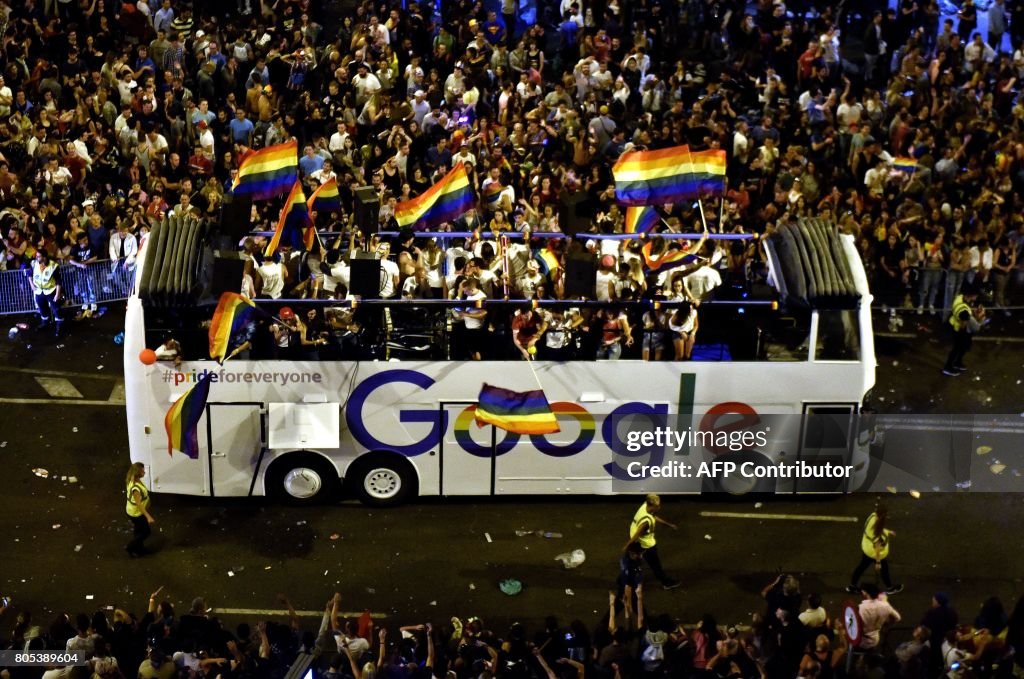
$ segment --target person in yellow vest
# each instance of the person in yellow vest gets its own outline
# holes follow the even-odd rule
[[[61,313],[61,288],[57,275],[58,263],[51,260],[47,252],[40,249],[35,252],[35,261],[31,269],[32,279],[32,286],[35,302],[40,315],[40,328],[45,328],[50,324],[51,316],[55,321],[58,334],[62,320]]]
[[[891,538],[895,536],[895,532],[887,528],[887,508],[880,504],[867,519],[865,523],[861,538],[862,559],[851,576],[851,583],[847,588],[847,592],[856,593],[863,591],[860,582],[861,576],[872,564],[879,573],[888,594],[894,594],[903,590],[903,585],[893,585],[890,576],[888,562]]]
[[[658,494],[647,494],[645,501],[636,512],[631,523],[629,534],[629,539],[622,549],[623,554],[627,551],[630,545],[635,542],[642,548],[644,558],[650,567],[653,573],[661,582],[665,589],[673,589],[682,585],[679,581],[667,575],[663,569],[657,547],[655,535],[656,524],[663,524],[675,530],[677,526],[666,521],[657,516],[661,508],[661,501]]]
[[[960,294],[954,298],[949,321],[954,331],[953,344],[942,372],[945,376],[957,377],[968,369],[963,364],[963,360],[966,354],[971,348],[973,336],[978,332],[986,320],[984,308],[980,306],[974,307],[978,293],[977,289],[971,285],[965,285],[962,289]]]
[[[145,465],[137,462],[132,464],[126,476],[126,512],[132,524],[133,530],[133,537],[126,547],[128,554],[133,557],[143,556],[146,552],[144,542],[151,534],[151,525],[156,522],[149,510],[150,502],[150,492],[142,480],[145,475]]]

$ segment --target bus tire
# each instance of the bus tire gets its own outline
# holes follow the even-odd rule
[[[266,477],[266,485],[267,495],[292,505],[310,505],[322,503],[337,497],[340,483],[336,469],[320,455],[304,451],[289,454],[273,462],[268,470]]]
[[[401,505],[418,494],[417,478],[413,468],[406,458],[394,453],[382,452],[366,455],[355,461],[346,474],[345,481],[349,489],[363,504],[373,507],[387,507]]]

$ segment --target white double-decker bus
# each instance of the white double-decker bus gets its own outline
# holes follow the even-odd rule
[[[862,264],[850,238],[838,238],[860,300],[842,309],[778,310],[777,304],[734,301],[701,305],[701,332],[711,348],[699,361],[535,361],[532,367],[524,361],[388,360],[229,360],[223,365],[185,353],[185,362],[144,365],[139,352],[184,329],[167,324],[168,313],[137,292],[128,300],[124,346],[128,430],[131,460],[144,463],[153,492],[214,496],[273,496],[299,503],[354,496],[374,506],[394,504],[420,496],[598,494],[647,491],[651,480],[633,478],[623,461],[623,427],[664,424],[715,430],[754,426],[763,416],[824,414],[853,422],[874,382],[875,362],[868,287]],[[483,382],[518,391],[536,390],[539,380],[562,428],[559,434],[523,436],[474,424],[474,409]],[[745,480],[676,479],[659,490],[696,493],[708,490],[790,492],[849,492],[861,483],[865,467],[852,425],[829,459],[856,471],[844,478],[824,480],[758,478]],[[163,420],[170,405],[207,371],[213,374],[208,400],[198,428],[199,454],[196,460],[169,450]],[[802,457],[807,434],[798,423],[793,430],[740,452],[697,446],[682,451],[691,461],[737,459],[765,468]],[[653,467],[673,459],[674,450],[652,451],[649,447],[635,460]],[[214,306],[182,310],[178,316],[211,317]],[[154,258],[140,257],[139,286]],[[301,313],[300,301],[288,303]]]

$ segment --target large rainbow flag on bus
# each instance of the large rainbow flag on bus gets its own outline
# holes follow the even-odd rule
[[[620,203],[629,206],[655,205],[689,200],[699,193],[699,186],[692,174],[689,147],[684,145],[655,151],[634,151],[623,154],[612,168],[616,197]]]
[[[446,222],[455,220],[475,205],[475,196],[465,166],[459,163],[442,179],[420,195],[410,200],[398,203],[395,208],[395,219],[400,227],[412,227],[418,230],[426,230]]]
[[[209,330],[209,353],[211,358],[222,364],[233,348],[231,345],[244,335],[247,327],[252,321],[257,309],[253,301],[241,294],[230,292],[224,292],[221,296],[213,316]]]
[[[525,435],[557,433],[561,429],[543,391],[535,390],[524,392],[517,392],[486,384],[482,386],[475,412],[475,421],[479,427],[488,424],[513,433]]]
[[[331,178],[314,190],[307,202],[307,207],[310,212],[315,210],[336,211],[340,209],[341,205],[340,194],[336,178]]]
[[[214,373],[208,371],[198,379],[196,383],[171,406],[165,417],[165,428],[168,438],[168,454],[173,455],[173,450],[178,450],[193,459],[198,459],[198,444],[197,429],[198,423],[205,409],[209,394],[210,385]]]
[[[303,240],[301,230],[309,224],[310,218],[305,196],[300,182],[296,179],[285,202],[273,235],[264,252],[264,257],[271,257],[279,246],[282,238],[287,231],[288,237],[287,244],[297,249]]]
[[[254,200],[265,200],[284,193],[298,180],[298,149],[296,140],[274,145],[246,155],[239,168],[237,177],[232,187],[232,192],[236,195],[248,195]]]

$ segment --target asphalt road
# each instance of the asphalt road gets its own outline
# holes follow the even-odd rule
[[[500,626],[516,620],[538,621],[550,613],[591,623],[603,612],[637,498],[430,500],[391,510],[369,510],[351,501],[305,510],[258,501],[156,496],[156,555],[131,561],[122,551],[130,528],[123,514],[123,475],[128,463],[116,315],[114,308],[106,317],[77,327],[60,340],[27,332],[0,344],[0,456],[5,481],[0,514],[0,592],[46,619],[51,610],[85,611],[109,605],[143,610],[149,593],[160,586],[180,608],[201,594],[217,609],[277,610],[276,593],[286,593],[315,627],[314,614],[334,591],[342,592],[346,611],[370,610],[400,624],[476,614]],[[724,622],[742,622],[760,608],[758,592],[780,569],[800,576],[804,592],[820,591],[833,613],[847,596],[841,591],[858,556],[859,527],[878,495],[815,498],[667,499],[663,516],[681,525],[679,531],[659,530],[659,542],[667,569],[685,582],[681,591],[651,590],[648,607],[693,622],[708,610]],[[908,586],[896,604],[914,620],[935,590],[949,591],[962,611],[970,614],[989,594],[998,594],[1009,606],[1024,591],[1019,570],[1006,565],[1024,563],[1024,544],[1018,539],[1024,504],[1023,493],[933,493],[923,484],[921,498],[911,497],[906,486],[885,494],[897,534],[892,557],[893,574]],[[891,413],[1019,413],[1023,408],[1024,343],[1011,339],[979,341],[969,360],[974,372],[954,380],[938,374],[946,347],[929,333],[916,337],[879,337],[878,407]],[[996,449],[987,456],[971,458],[972,474],[990,474],[991,460],[1004,455],[1006,479],[1015,479],[1010,443],[981,433],[977,440]],[[887,439],[894,459],[939,459],[935,450],[911,450],[896,434]],[[575,570],[564,570],[554,557],[577,548],[585,550],[587,561]],[[509,576],[524,582],[524,592],[512,598],[501,594],[496,583]],[[517,529],[561,532],[562,538],[517,537]],[[766,514],[829,518],[817,521],[761,518]],[[0,634],[6,634],[14,622],[10,612],[0,620]],[[705,512],[745,513],[745,518],[706,517]],[[80,395],[55,396],[69,385]],[[265,613],[226,613],[251,619]],[[1002,329],[1011,335],[1019,321]],[[46,468],[48,479],[32,473]]]

